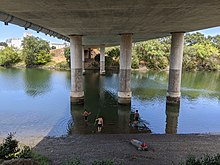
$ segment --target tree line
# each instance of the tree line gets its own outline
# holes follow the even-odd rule
[[[1,50],[0,51],[0,66],[9,67],[19,62],[24,61],[26,66],[27,67],[31,67],[36,66],[43,65],[49,62],[50,62],[51,58],[50,49],[49,43],[37,37],[30,36],[23,38],[22,45],[23,49],[21,50],[19,50],[14,47],[10,47],[6,44],[5,43],[1,43],[2,46],[5,46],[5,48]]]
[[[212,36],[206,36],[198,32],[196,33],[186,33],[185,36],[184,46],[183,61],[183,69],[186,70],[220,70],[220,35]],[[143,42],[134,43],[132,49],[132,68],[137,69],[143,67],[152,70],[167,70],[169,67],[169,62],[171,43],[171,36],[162,38],[155,39]],[[24,38],[22,45],[23,47],[22,51],[12,47],[8,47],[5,43],[0,43],[2,45],[6,46],[4,50],[0,50],[0,65],[8,67],[21,61],[24,61],[26,66],[29,67],[47,64],[51,59],[49,43],[39,38],[31,36]],[[106,56],[105,58],[106,66],[119,66],[120,60],[120,49],[117,45],[117,47],[106,48]],[[67,64],[70,64],[70,51],[67,47],[64,52],[66,59]],[[94,65],[98,66],[100,55],[98,54],[95,58],[96,64]]]

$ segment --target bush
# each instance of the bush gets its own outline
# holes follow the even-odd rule
[[[70,48],[68,47],[69,48],[65,48],[64,51],[64,55],[69,66],[70,66]]]
[[[112,58],[107,56],[105,59],[105,65],[108,67],[112,65],[113,65],[113,59]]]
[[[56,65],[55,67],[61,70],[66,70],[70,69],[70,67],[68,63],[64,61],[62,62],[61,62],[57,64]]]
[[[13,139],[15,133],[9,133],[7,137],[5,137],[7,138],[3,140],[3,144],[0,145],[0,159],[2,159],[6,160],[14,158],[18,158],[18,156],[20,149],[18,147],[18,141]]]
[[[114,59],[121,57],[120,56],[120,51],[119,47],[112,47],[112,49],[111,47],[109,51],[107,51],[107,54],[108,56],[113,58]]]
[[[220,154],[218,154],[214,156],[206,155],[203,157],[197,159],[195,156],[191,155],[189,156],[185,162],[182,162],[178,164],[181,165],[220,165]]]
[[[3,66],[7,67],[20,61],[21,60],[19,56],[19,54],[15,48],[11,47],[6,47],[6,48],[0,51],[0,65]]]
[[[93,63],[92,61],[92,66],[96,68],[99,67],[99,63],[95,61]]]
[[[0,146],[0,159],[6,160],[22,158],[25,159],[32,159],[34,161],[38,162],[40,164],[45,165],[49,164],[49,159],[36,153],[32,151],[32,150],[29,146],[25,146],[22,148],[18,148],[18,141],[14,139],[13,138],[15,134],[16,133],[9,133],[5,140],[4,138],[2,145],[1,143]]]
[[[100,62],[100,54],[97,54],[94,59],[95,59],[96,62]]]

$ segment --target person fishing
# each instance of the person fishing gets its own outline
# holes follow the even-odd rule
[[[102,117],[97,118],[95,121],[99,121],[97,122],[98,126],[98,132],[101,132],[104,122]]]
[[[84,116],[84,121],[87,122],[88,122],[88,117],[91,113],[92,112],[88,112],[85,108],[85,110],[82,115]]]

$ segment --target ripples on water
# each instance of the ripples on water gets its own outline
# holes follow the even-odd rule
[[[132,101],[131,106],[119,106],[117,102],[118,82],[118,73],[108,73],[104,76],[100,76],[98,72],[91,71],[86,73],[84,77],[85,93],[85,104],[82,106],[74,106],[70,104],[70,72],[40,70],[38,69],[0,69],[0,96],[1,100],[0,115],[0,136],[6,136],[8,132],[16,132],[17,136],[61,136],[76,133],[80,133],[87,134],[96,132],[96,129],[94,120],[99,116],[104,116],[104,124],[103,133],[133,133],[137,132],[168,133],[220,133],[220,86],[219,82],[220,78],[219,73],[210,73],[198,72],[190,73],[184,72],[182,76],[182,85],[181,92],[182,94],[180,107],[175,107],[166,105],[166,96],[168,77],[167,73],[163,72],[149,72],[143,73],[137,72],[133,72],[131,77]],[[140,113],[141,120],[149,129],[142,130],[133,128],[130,122],[133,118],[132,116],[137,108]],[[84,108],[93,113],[89,117],[89,121],[87,125],[84,122],[82,116]]]

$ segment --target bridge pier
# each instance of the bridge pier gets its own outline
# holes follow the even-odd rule
[[[170,60],[169,79],[167,95],[166,100],[167,103],[178,104],[180,103],[180,97],[181,93],[180,92],[181,80],[182,64],[183,54],[184,38],[184,34],[183,32],[179,32],[177,33],[172,33],[171,48]]]
[[[129,104],[131,103],[131,99],[132,93],[130,88],[131,80],[131,66],[132,48],[132,34],[123,34],[121,35],[120,48],[120,65],[119,82],[118,101],[119,104]]]
[[[100,48],[100,74],[103,75],[105,74],[105,45],[101,45]]]
[[[82,72],[84,76],[85,72],[85,68],[84,64],[85,62],[84,51],[84,47],[82,45]]]
[[[77,36],[73,35],[75,36],[70,36],[70,46],[71,70],[71,97],[71,102],[74,104],[83,104],[84,102],[84,89],[83,84],[82,65],[82,36]]]

